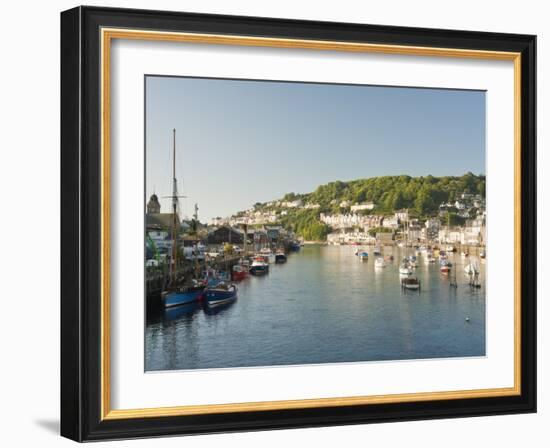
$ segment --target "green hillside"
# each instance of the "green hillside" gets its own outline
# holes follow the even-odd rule
[[[319,209],[285,208],[287,215],[281,217],[282,224],[307,240],[323,240],[331,229],[319,220],[320,213],[342,213],[349,212],[349,208],[343,208],[339,205],[344,201],[354,204],[368,202],[374,202],[375,209],[358,213],[385,215],[393,214],[396,210],[407,208],[412,216],[422,219],[437,215],[441,202],[453,202],[464,193],[479,194],[485,198],[485,176],[468,173],[462,176],[446,176],[440,177],[430,176],[412,177],[407,175],[393,176],[383,176],[344,182],[338,181],[319,186],[315,191],[307,194],[288,193],[279,201],[293,201],[300,199],[303,204],[319,204]],[[283,210],[282,206],[270,205],[266,203],[256,203],[255,210]]]

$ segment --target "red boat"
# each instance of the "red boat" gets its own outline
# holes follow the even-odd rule
[[[232,274],[232,280],[235,281],[239,281],[245,279],[249,274],[249,267],[245,266],[242,264],[238,264],[234,266],[233,265]]]

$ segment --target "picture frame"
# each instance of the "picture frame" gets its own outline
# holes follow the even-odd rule
[[[61,13],[61,435],[80,441],[291,428],[536,412],[536,37],[525,35],[262,18],[92,7],[78,7]],[[514,288],[509,293],[514,302],[513,387],[432,392],[407,392],[399,394],[333,397],[316,397],[308,399],[157,407],[115,410],[111,406],[111,295],[110,246],[117,236],[110,232],[112,209],[110,187],[113,176],[111,161],[111,44],[117,39],[179,42],[252,47],[259,51],[268,48],[293,49],[356,54],[392,54],[472,60],[512,61],[515,80],[509,94],[514,97],[514,179],[507,179],[514,184]]]

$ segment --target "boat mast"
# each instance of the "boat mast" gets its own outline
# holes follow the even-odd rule
[[[172,220],[172,255],[170,276],[172,283],[175,279],[177,255],[177,204],[177,183],[175,171],[176,157],[176,131],[177,130],[173,129],[173,165],[172,169],[173,179],[172,204],[173,219]]]

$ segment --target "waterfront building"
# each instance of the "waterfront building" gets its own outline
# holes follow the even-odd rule
[[[161,206],[158,200],[158,196],[156,194],[152,194],[149,201],[147,204],[147,214],[159,214]]]
[[[146,231],[155,230],[172,230],[174,223],[174,213],[161,213],[160,204],[157,195],[153,194],[150,199],[147,205],[146,222]],[[175,219],[181,226],[181,222],[178,214],[176,214]]]
[[[296,199],[298,200],[292,201],[281,202],[281,207],[292,208],[297,208],[302,206],[302,200],[300,199]]]
[[[273,242],[277,242],[284,231],[282,226],[264,226],[264,229],[267,235],[268,241]]]
[[[408,221],[409,219],[409,214],[408,209],[400,209],[402,210],[397,210],[394,215],[395,218],[400,221]]]
[[[352,205],[350,209],[351,211],[352,212],[368,210],[373,210],[375,206],[376,205],[372,202],[366,202],[364,203]]]
[[[360,227],[368,229],[373,227],[377,227],[381,226],[382,220],[382,216],[372,215],[344,214],[327,215],[322,213],[320,215],[320,221],[336,229],[343,229],[355,227]]]
[[[399,226],[399,221],[397,217],[395,216],[391,217],[385,217],[383,220],[383,226],[389,228],[393,229],[397,229]]]
[[[440,220],[437,218],[430,218],[425,221],[423,232],[421,239],[426,240],[437,240],[440,228]]]
[[[208,232],[207,239],[207,244],[222,244],[226,243],[233,244],[243,244],[244,238],[243,232],[239,229],[236,229],[230,226],[225,225],[220,227],[213,229]]]
[[[406,229],[405,234],[407,238],[407,241],[412,242],[412,243],[420,241],[422,236],[422,228],[418,225],[411,225]]]
[[[439,230],[438,239],[440,243],[445,244],[462,244],[463,236],[463,231],[459,228],[453,228],[446,227]]]
[[[369,244],[375,244],[377,239],[366,232],[353,231],[349,232],[341,231],[343,232],[337,232],[331,233],[327,235],[327,244],[334,244],[338,245],[356,243],[368,245]]]

